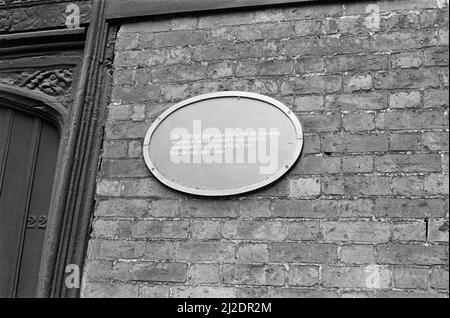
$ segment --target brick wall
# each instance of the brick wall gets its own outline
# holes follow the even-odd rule
[[[97,189],[97,202],[82,291],[83,296],[170,297],[416,297],[448,297],[448,150],[448,6],[446,0],[394,1],[299,5],[280,8],[167,18],[122,25],[117,35],[114,80]],[[204,93],[223,90],[240,90],[265,94],[282,101],[298,114],[305,132],[305,146],[300,161],[286,176],[274,184],[254,193],[221,199],[207,199],[178,193],[163,186],[148,171],[141,156],[143,138],[152,121],[163,111],[180,100]],[[380,19],[365,11],[372,3],[380,8]]]

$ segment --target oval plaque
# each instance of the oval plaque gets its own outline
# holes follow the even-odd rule
[[[260,188],[280,178],[292,167],[300,155],[303,144],[303,136],[302,127],[297,117],[284,105],[273,98],[253,93],[231,91],[207,94],[195,97],[176,104],[165,112],[152,124],[145,137],[143,150],[145,161],[153,175],[164,184],[179,191],[197,195],[212,196],[222,196],[239,194]]]

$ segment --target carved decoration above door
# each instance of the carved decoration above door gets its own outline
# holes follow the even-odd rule
[[[46,70],[27,70],[15,72],[0,72],[0,83],[22,87],[32,90],[36,90],[53,97],[60,98],[69,93],[73,82],[74,68],[72,67],[65,68],[61,68]]]

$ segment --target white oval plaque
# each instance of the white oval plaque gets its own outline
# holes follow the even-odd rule
[[[300,155],[303,144],[302,127],[297,117],[286,106],[272,98],[253,93],[231,91],[207,94],[195,97],[176,104],[161,115],[151,126],[146,135],[143,149],[145,161],[153,175],[166,185],[177,190],[195,195],[214,196],[234,195],[258,189],[280,178],[294,165]]]

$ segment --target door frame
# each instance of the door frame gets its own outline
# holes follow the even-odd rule
[[[13,78],[12,83],[0,84],[0,99],[8,105],[47,119],[54,123],[58,128],[61,136],[45,241],[44,242],[36,296],[41,298],[54,297],[79,297],[79,288],[66,288],[66,266],[76,264],[82,272],[90,231],[90,225],[94,207],[95,183],[98,169],[103,133],[103,125],[110,83],[109,58],[107,47],[110,32],[105,16],[107,0],[95,0],[90,10],[87,23],[76,29],[68,29],[61,25],[57,29],[0,35],[0,56],[7,57],[0,62],[0,71],[13,73],[36,68],[40,71],[49,71],[67,68],[72,69],[74,75],[71,81],[71,94],[63,97],[64,101],[40,92],[33,84],[31,89],[22,80],[21,76]],[[38,17],[36,25],[46,25],[46,16]],[[66,52],[83,50],[82,57],[75,57]],[[46,58],[33,58],[35,52],[45,52]],[[55,4],[63,14],[67,3]],[[58,52],[69,55],[52,58],[50,54]]]

